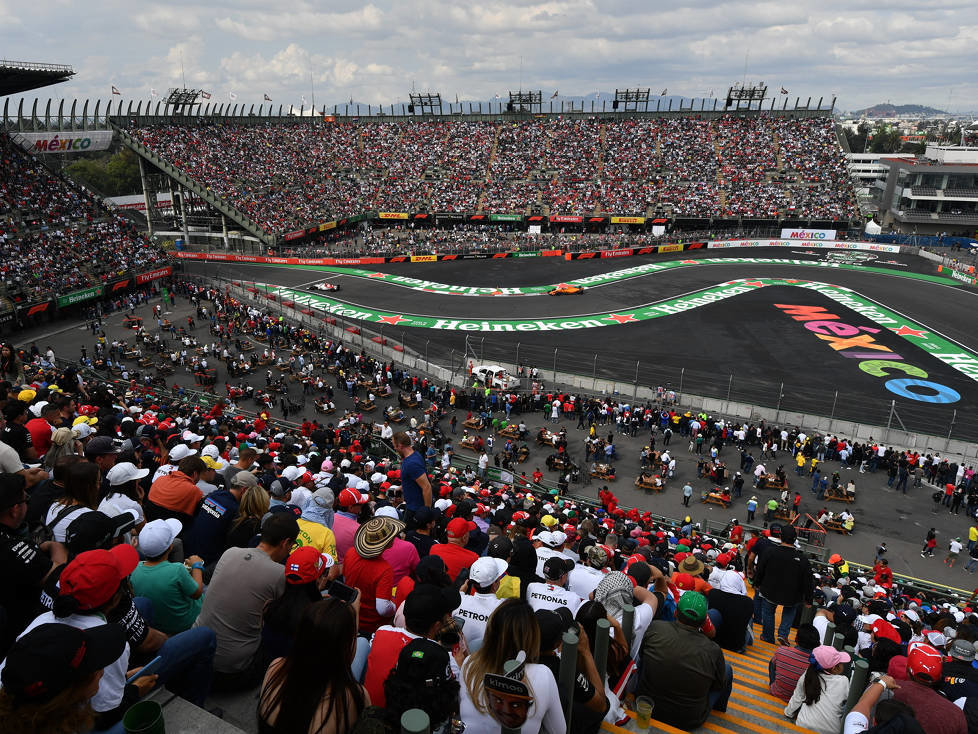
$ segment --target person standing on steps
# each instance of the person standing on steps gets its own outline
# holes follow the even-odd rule
[[[793,526],[787,525],[781,528],[780,544],[765,551],[758,559],[753,582],[762,599],[762,640],[774,644],[776,641],[774,635],[775,614],[778,606],[782,606],[782,616],[777,639],[786,644],[797,611],[801,604],[812,605],[814,592],[811,566],[803,553],[795,547],[796,531]]]

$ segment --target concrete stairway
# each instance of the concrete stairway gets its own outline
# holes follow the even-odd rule
[[[776,650],[776,646],[759,640],[760,626],[754,625],[755,642],[743,655],[724,650],[724,657],[733,669],[733,688],[726,713],[713,712],[704,725],[688,734],[766,734],[770,732],[793,732],[799,734],[811,731],[795,725],[782,714],[786,703],[768,693],[768,662]],[[672,734],[684,734],[682,730],[654,720],[646,731],[636,726],[634,710],[627,708],[631,719],[627,724],[621,727],[606,723],[602,724],[602,730],[614,734],[639,731],[666,732]]]

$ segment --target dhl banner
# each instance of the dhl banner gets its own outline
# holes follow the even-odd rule
[[[437,255],[432,254],[430,255],[412,255],[410,258],[410,262],[414,263],[419,262],[435,262],[439,259]]]
[[[378,219],[395,220],[405,220],[409,219],[409,213],[405,212],[378,212]]]

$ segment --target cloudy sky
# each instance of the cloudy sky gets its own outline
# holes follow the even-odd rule
[[[926,104],[955,111],[978,110],[978,75],[974,74],[978,44],[978,4],[971,0],[891,0],[882,4],[865,0],[796,0],[789,2],[586,0],[488,0],[456,3],[440,0],[366,1],[170,0],[164,3],[112,0],[0,0],[0,54],[8,59],[71,64],[78,73],[74,81],[41,92],[42,97],[108,97],[113,84],[128,98],[149,99],[150,90],[181,86],[181,56],[188,86],[204,88],[219,102],[236,93],[239,102],[260,102],[267,93],[278,105],[310,100],[314,86],[317,106],[355,100],[373,104],[405,101],[411,87],[440,91],[446,99],[483,100],[519,87],[521,63],[523,87],[580,96],[631,85],[692,97],[719,95],[733,82],[743,79],[746,54],[748,80],[765,80],[774,92],[785,86],[793,97],[838,95],[841,109],[854,109],[885,101]]]

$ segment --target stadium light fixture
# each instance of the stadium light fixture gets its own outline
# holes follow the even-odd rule
[[[537,114],[542,114],[542,91],[520,91],[515,92],[509,91],[509,101],[506,107],[506,112]]]
[[[202,90],[180,88],[171,88],[168,92],[164,105],[171,107],[171,114],[176,115],[184,115],[191,114],[194,106],[199,105],[198,99]]]
[[[736,83],[728,89],[726,100],[725,109],[742,109],[742,105],[746,102],[746,109],[751,109],[756,101],[757,107],[759,110],[767,94],[768,87],[762,81],[757,84]]]
[[[440,93],[419,93],[411,92],[409,96],[408,114],[428,115],[442,115],[442,99]]]

